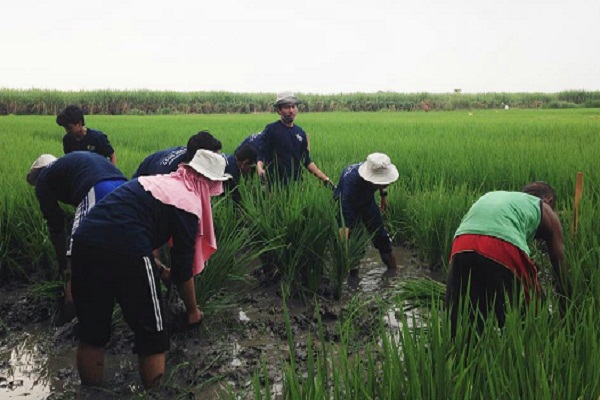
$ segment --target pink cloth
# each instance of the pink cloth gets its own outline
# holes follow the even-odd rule
[[[216,239],[214,231],[210,198],[223,192],[222,182],[209,180],[186,165],[180,165],[177,170],[168,175],[146,176],[139,177],[138,180],[145,190],[150,192],[155,198],[165,204],[172,205],[197,216],[199,224],[195,244],[195,251],[193,267],[193,274],[197,276],[204,268],[204,264],[217,249]]]

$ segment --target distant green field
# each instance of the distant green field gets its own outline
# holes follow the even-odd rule
[[[425,113],[320,113],[300,114],[296,122],[310,135],[311,157],[335,182],[346,165],[364,160],[367,154],[377,151],[387,153],[400,171],[400,180],[390,188],[390,208],[386,223],[399,239],[413,241],[432,265],[445,263],[452,234],[464,211],[477,196],[492,189],[518,189],[528,181],[543,180],[553,184],[559,196],[558,209],[564,218],[565,230],[569,229],[575,174],[581,170],[585,175],[583,214],[594,213],[597,202],[600,159],[596,156],[600,141],[600,112],[593,109],[543,111],[525,110]],[[24,177],[33,160],[42,153],[62,154],[62,129],[55,124],[54,117],[36,116],[0,116],[0,132],[5,150],[0,166],[3,172],[0,178],[2,206],[0,225],[0,237],[10,238],[10,246],[4,239],[0,259],[3,270],[16,259],[27,269],[31,260],[22,257],[21,251],[35,254],[37,260],[50,249],[40,233],[35,240],[41,242],[35,251],[29,252],[23,244],[32,240],[21,236],[44,231],[44,225],[36,205],[33,191],[26,183]],[[266,124],[276,119],[276,114],[250,115],[101,116],[87,116],[86,125],[105,132],[116,150],[119,168],[129,177],[145,156],[157,150],[185,144],[190,135],[207,128],[224,143],[224,152],[231,152],[245,136],[263,129]],[[331,194],[322,189],[315,194],[327,199]],[[317,181],[308,177],[306,185],[317,185]],[[582,215],[582,224],[586,224],[591,215]]]

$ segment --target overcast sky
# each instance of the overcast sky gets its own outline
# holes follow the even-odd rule
[[[41,88],[66,90],[119,89],[141,89],[187,91],[279,92],[288,90],[304,93],[334,93],[387,91],[406,92],[451,92],[458,87],[464,92],[554,92],[573,89],[600,90],[600,0],[336,0],[277,1],[273,0],[134,0],[68,1],[17,0],[0,5],[0,88]]]

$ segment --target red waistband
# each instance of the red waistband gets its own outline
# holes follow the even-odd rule
[[[540,293],[540,288],[537,279],[537,268],[527,254],[517,247],[503,240],[491,236],[467,234],[454,238],[450,259],[454,254],[469,251],[473,251],[502,265],[514,273],[523,285],[527,299],[529,299],[528,291],[531,286],[535,287],[536,292]]]

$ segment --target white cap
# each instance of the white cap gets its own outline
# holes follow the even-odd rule
[[[26,177],[27,181],[30,185],[35,185],[38,176],[42,169],[53,163],[57,158],[50,154],[43,154],[35,160],[30,169]]]

